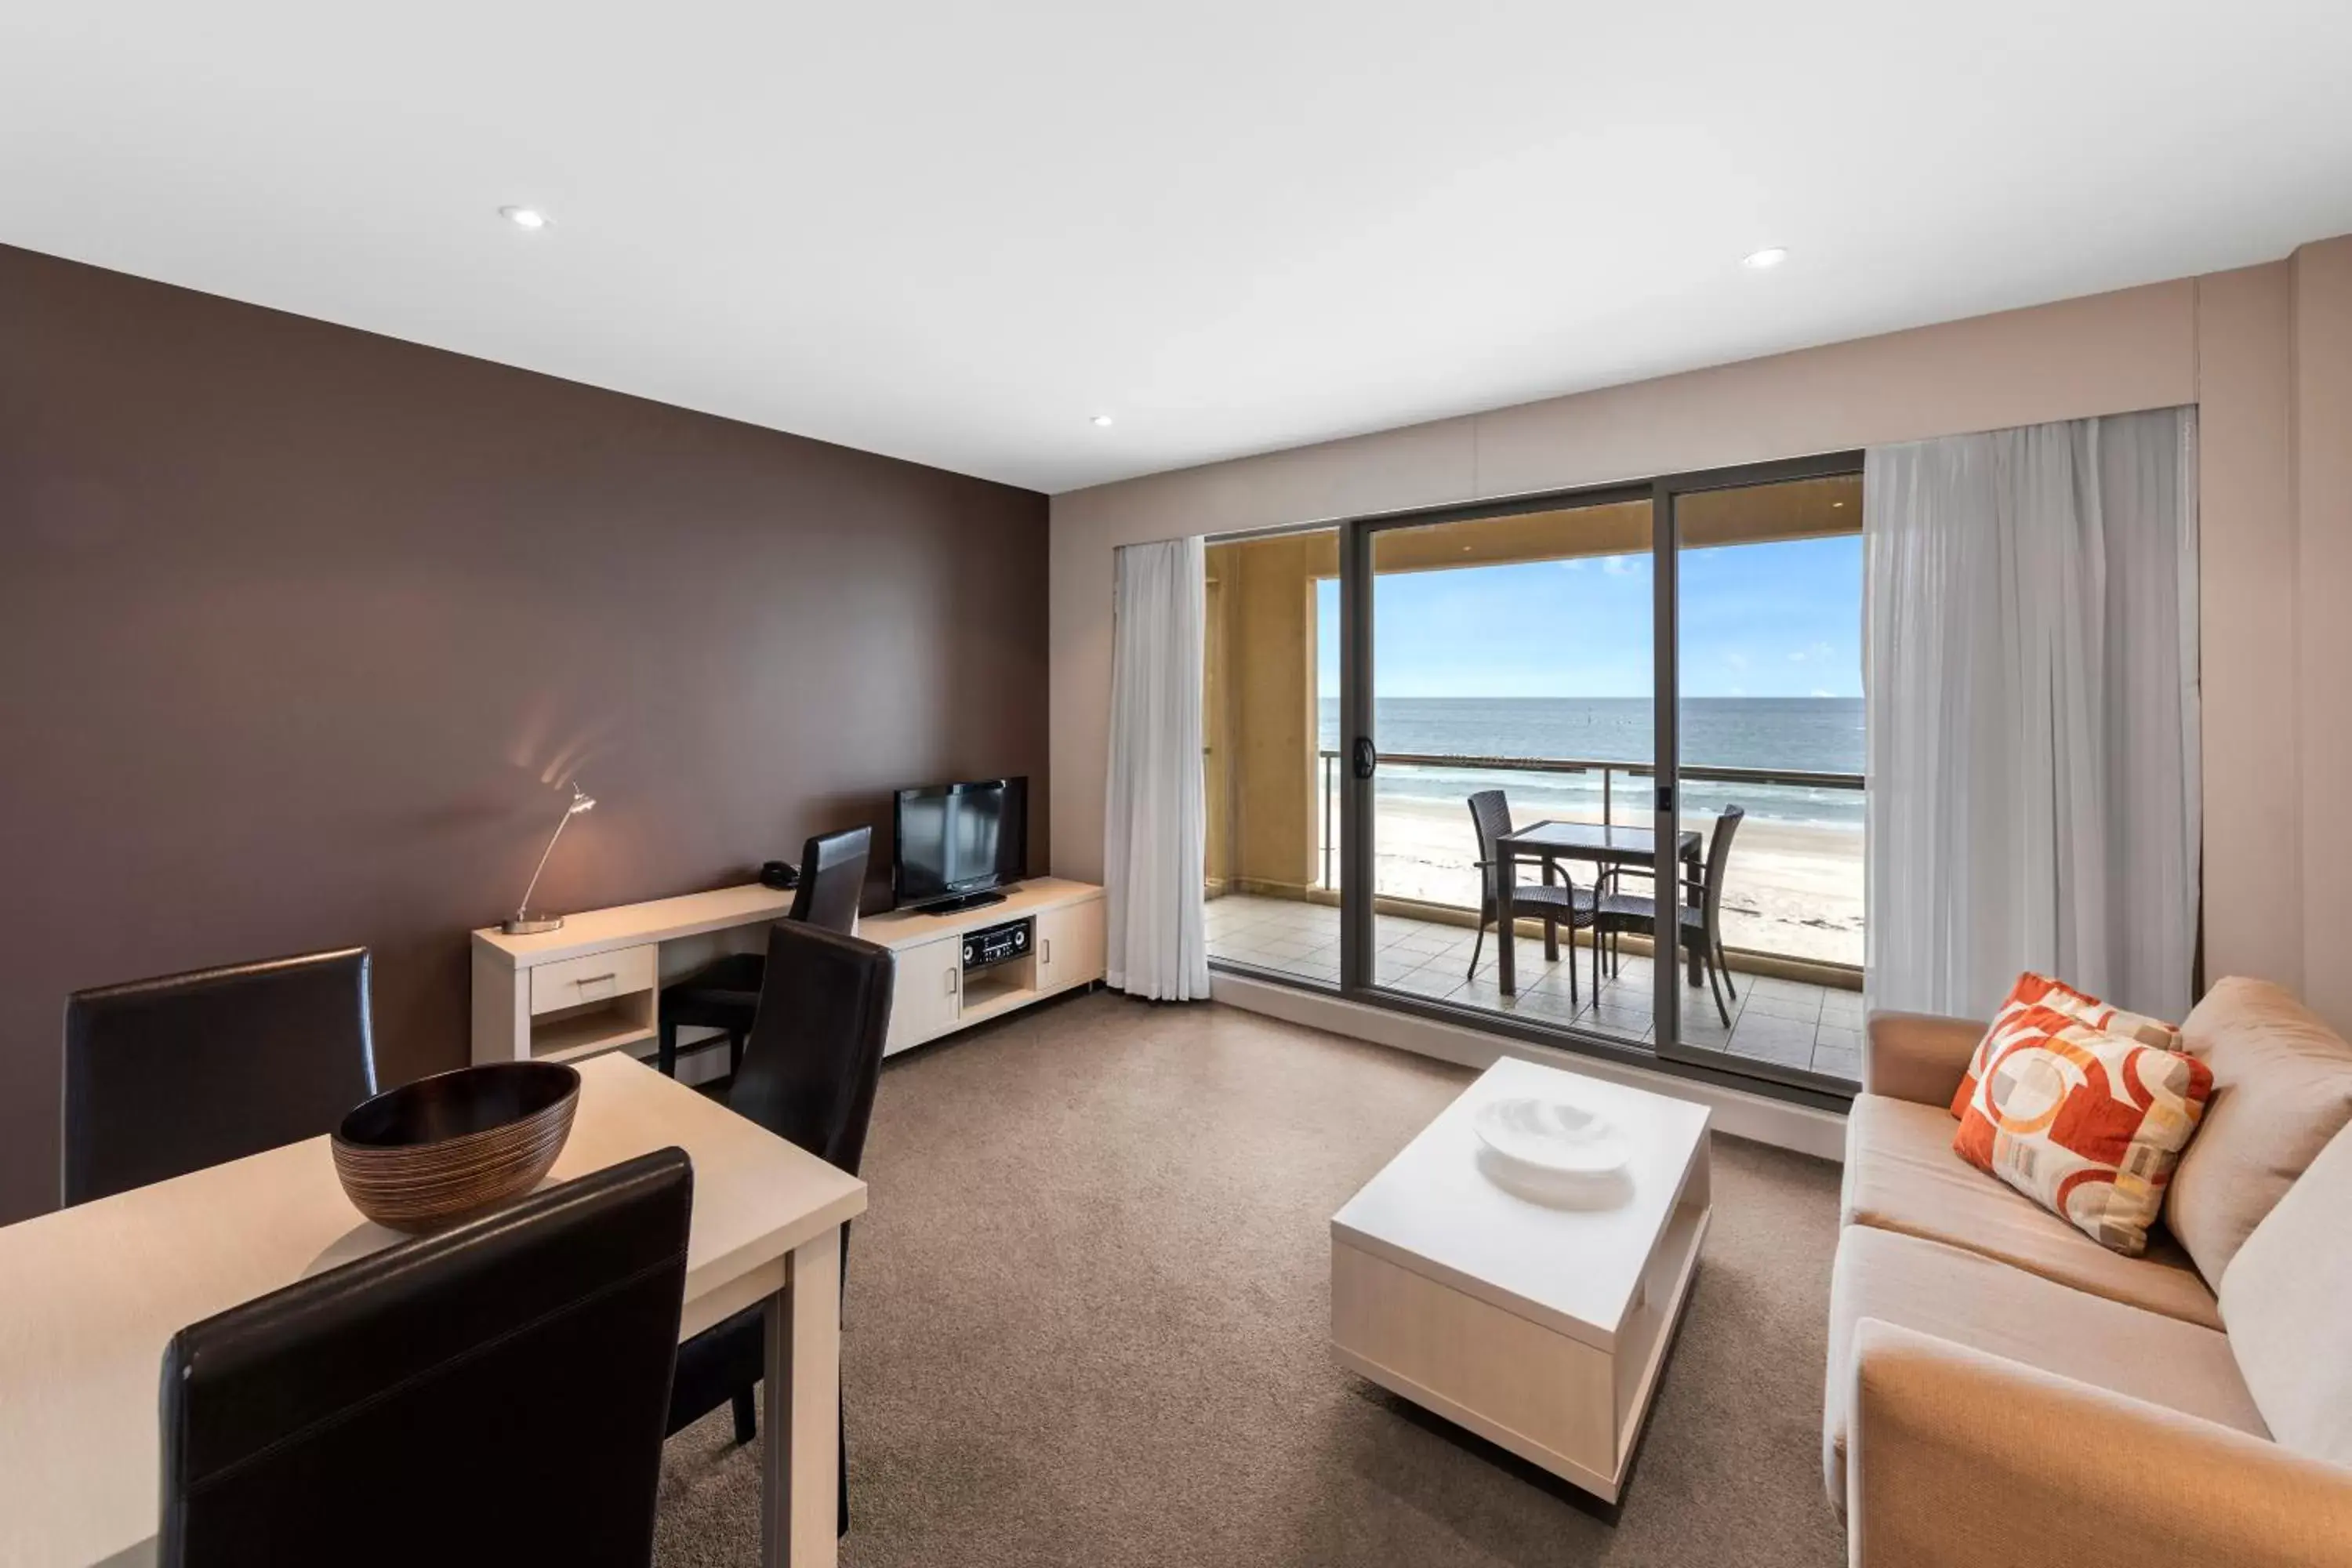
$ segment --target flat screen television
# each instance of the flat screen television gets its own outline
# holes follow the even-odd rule
[[[936,909],[968,908],[1002,900],[998,889],[1026,876],[1026,778],[1014,777],[902,789],[897,794],[894,808],[893,896],[896,906]]]

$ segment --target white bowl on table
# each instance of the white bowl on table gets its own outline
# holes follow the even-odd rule
[[[1560,1206],[1600,1207],[1623,1201],[1632,1189],[1626,1168],[1632,1153],[1629,1141],[1612,1121],[1583,1107],[1563,1100],[1515,1096],[1490,1100],[1476,1110],[1472,1123],[1480,1143],[1479,1168],[1499,1186],[1528,1200]]]

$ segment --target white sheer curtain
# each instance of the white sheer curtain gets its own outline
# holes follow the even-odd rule
[[[1865,462],[1868,777],[1867,986],[1872,1005],[1984,1016],[2023,968],[2049,973],[2125,1007],[2178,1020],[2189,1006],[2199,900],[2200,823],[2194,410],[2181,408],[1992,432],[1870,450]]]
[[[1117,552],[1114,646],[1105,853],[1108,928],[1107,981],[1110,986],[1157,1001],[1206,997],[1209,979],[1204,928],[1205,811],[1202,746],[1202,697],[1205,604],[1205,540],[1193,538],[1124,547]]]

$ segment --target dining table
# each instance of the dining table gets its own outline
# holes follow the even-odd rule
[[[1568,822],[1546,819],[1495,838],[1499,897],[1497,913],[1497,985],[1502,995],[1516,994],[1515,937],[1516,902],[1512,895],[1519,862],[1546,866],[1564,860],[1584,861],[1601,868],[1655,870],[1656,835],[1654,829],[1623,825]],[[1681,860],[1694,867],[1699,862],[1701,839],[1697,831],[1683,830],[1678,834],[1676,851]]]
[[[406,1239],[362,1217],[341,1188],[324,1135],[0,1227],[0,1563],[133,1565],[155,1562],[161,1495],[160,1379],[166,1343],[184,1326]],[[764,1301],[766,1330],[761,1561],[770,1568],[831,1568],[837,1559],[839,1347],[843,1225],[866,1208],[866,1184],[619,1051],[578,1062],[582,1086],[572,1131],[547,1180],[560,1183],[667,1146],[684,1148],[695,1168],[680,1340]]]

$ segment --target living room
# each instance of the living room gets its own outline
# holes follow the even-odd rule
[[[622,1563],[2352,1563],[2352,1373],[2336,1331],[2352,1188],[2352,830],[2333,803],[2352,749],[2352,142],[2333,68],[2352,40],[2340,7],[1892,16],[1841,4],[1675,17],[1500,10],[768,13],[720,2],[627,19],[520,3],[405,12],[398,30],[241,3],[198,13],[142,4],[0,16],[0,706],[12,745],[0,828],[20,882],[0,975],[0,1563],[554,1559]]]

